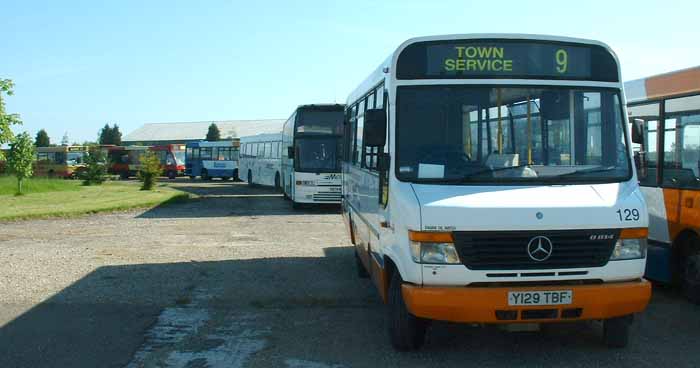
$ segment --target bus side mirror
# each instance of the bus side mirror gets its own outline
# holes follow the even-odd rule
[[[638,119],[630,118],[631,128],[631,138],[633,143],[642,144],[644,143],[644,139],[643,128],[644,122],[642,119]]]
[[[389,170],[390,162],[390,155],[389,153],[379,152],[378,155],[377,167],[378,171],[383,172],[387,171]]]
[[[289,146],[287,148],[287,152],[288,158],[293,159],[294,157],[294,151],[293,147]]]
[[[386,139],[386,112],[382,109],[370,109],[365,112],[363,134],[363,145],[371,147],[379,147],[384,146]]]

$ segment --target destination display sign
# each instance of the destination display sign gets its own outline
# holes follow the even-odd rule
[[[536,41],[496,40],[457,40],[453,41],[428,42],[413,44],[404,49],[399,57],[397,68],[397,78],[402,79],[492,78],[552,79],[610,81],[618,81],[617,65],[613,57],[607,50],[600,46]]]

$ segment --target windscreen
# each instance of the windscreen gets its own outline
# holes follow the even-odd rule
[[[177,150],[173,151],[173,152],[177,165],[184,165],[185,163],[185,151]]]
[[[405,181],[456,182],[554,182],[619,181],[629,179],[631,173],[622,120],[622,108],[618,91],[605,89],[564,88],[438,86],[399,87],[397,102],[397,177]]]
[[[342,109],[337,110],[302,110],[299,115],[296,124],[296,133],[301,134],[318,134],[341,135],[343,132],[344,113]]]
[[[297,171],[308,172],[321,172],[326,173],[335,172],[339,172],[338,153],[338,137],[307,137],[296,139],[296,158],[295,162]]]

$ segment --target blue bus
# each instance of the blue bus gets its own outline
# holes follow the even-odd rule
[[[209,180],[216,177],[226,180],[233,178],[235,181],[238,177],[240,142],[238,138],[224,141],[210,141],[191,142],[186,144],[186,162],[185,175],[193,179],[199,176],[203,180]]]

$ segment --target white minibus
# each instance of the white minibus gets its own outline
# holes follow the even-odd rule
[[[359,275],[369,275],[388,305],[389,333],[393,346],[400,350],[418,349],[423,343],[427,325],[432,320],[480,324],[504,324],[515,329],[553,322],[603,320],[603,341],[610,347],[626,346],[633,314],[643,311],[651,298],[651,285],[643,279],[648,228],[647,210],[634,169],[618,60],[611,49],[601,42],[569,38],[515,34],[479,34],[423,37],[405,41],[347,97],[343,171],[343,213],[355,248]],[[634,125],[636,136],[641,126]]]

